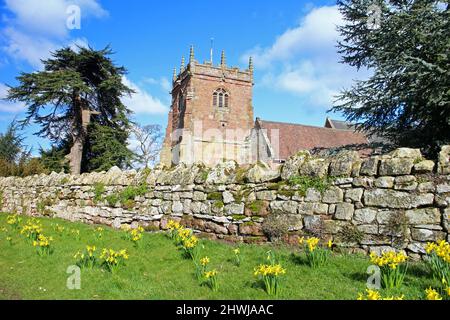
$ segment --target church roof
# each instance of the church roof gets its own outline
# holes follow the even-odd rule
[[[273,130],[278,130],[279,140],[279,159],[286,159],[300,150],[311,150],[317,148],[332,148],[350,145],[368,144],[368,138],[362,133],[356,132],[352,129],[337,129],[326,127],[319,127],[306,125],[268,121],[257,119],[257,125],[262,129],[267,129],[266,135],[271,143],[272,147],[276,148],[276,141],[271,141],[276,138],[276,132]]]
[[[327,117],[324,126],[328,128],[338,129],[345,130],[354,130],[355,128],[356,127],[352,124],[348,122],[339,120],[335,120]]]

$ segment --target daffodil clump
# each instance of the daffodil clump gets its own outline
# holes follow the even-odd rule
[[[427,300],[450,300],[450,285],[446,282],[445,278],[440,281],[442,282],[442,286],[437,289],[436,289],[429,287],[429,288],[425,290],[425,296]]]
[[[183,228],[182,227],[180,223],[173,220],[169,220],[167,224],[167,227],[169,231],[169,237],[174,240],[177,235],[179,230]]]
[[[65,229],[65,227],[58,224],[57,224],[54,226],[54,230],[58,233],[62,235],[64,233]]]
[[[442,296],[438,293],[438,291],[430,287],[431,288],[426,289],[425,292],[426,300],[443,300]]]
[[[190,236],[182,240],[182,247],[185,252],[185,255],[189,257],[193,260],[195,261],[197,258],[199,253],[198,252],[198,242],[199,242],[197,237],[193,235]]]
[[[206,256],[205,256],[198,261],[194,260],[195,269],[195,273],[196,277],[198,280],[202,279],[203,276],[207,269],[207,267],[210,261],[210,258]]]
[[[30,241],[34,241],[38,240],[39,235],[43,232],[43,229],[40,223],[40,222],[33,218],[27,221],[27,222],[22,228],[20,232],[21,234],[26,236],[26,238]]]
[[[266,292],[270,295],[278,295],[280,288],[280,276],[284,275],[287,271],[279,264],[272,264],[274,265],[266,264],[262,264],[254,268],[254,275],[260,277],[263,281],[265,286]]]
[[[85,250],[83,252],[79,251],[74,255],[74,259],[78,259],[77,260],[76,264],[81,268],[85,267],[92,268],[96,265],[97,259],[95,255],[96,250],[96,246],[95,245],[89,246],[91,245],[87,245]]]
[[[7,236],[6,239],[6,240],[9,244],[11,247],[13,244],[13,240],[11,236]]]
[[[316,237],[311,237],[305,240],[306,238],[302,237],[298,239],[299,245],[303,245],[305,249],[307,261],[309,265],[313,268],[324,266],[328,261],[331,251],[333,244],[331,240],[327,241],[327,246],[325,247],[320,246],[320,239]]]
[[[100,256],[100,259],[102,259],[102,265],[103,265],[112,273],[116,271],[117,269],[125,264],[125,260],[128,260],[129,256],[126,249],[119,250],[117,251],[112,249],[108,249],[104,248]]]
[[[204,277],[206,281],[206,283],[212,290],[213,291],[218,291],[219,287],[218,277],[218,273],[216,269],[214,269],[210,271],[206,271],[204,274]]]
[[[193,236],[193,233],[191,229],[185,228],[183,227],[179,229],[174,239],[176,245],[183,245],[184,242],[192,236]]]
[[[358,294],[357,300],[402,300],[404,299],[404,295],[398,296],[393,296],[385,297],[383,298],[379,292],[375,290],[367,289],[366,290],[365,294],[361,293]]]
[[[33,241],[33,246],[37,248],[37,252],[40,256],[47,255],[51,253],[52,253],[51,242],[53,242],[53,238],[52,237],[48,237],[42,234],[39,234],[36,240]]]
[[[70,233],[76,240],[79,240],[80,238],[80,230],[78,229],[72,229],[71,228]]]
[[[407,267],[407,255],[403,252],[387,251],[383,251],[380,256],[376,252],[371,252],[370,257],[371,262],[379,267],[380,267],[382,284],[386,288],[397,288],[401,286],[403,282],[406,273]]]
[[[129,231],[130,235],[130,239],[136,247],[137,246],[138,246],[142,239],[144,230],[142,226],[138,226],[138,227],[133,229]]]
[[[7,218],[7,224],[11,225],[14,229],[18,229],[20,224],[22,220],[22,219],[19,215],[15,214],[11,215],[8,215]]]
[[[104,229],[101,227],[97,227],[96,229],[95,227],[94,234],[95,238],[98,240],[102,238]]]
[[[233,250],[234,255],[234,259],[233,261],[236,266],[240,266],[241,262],[240,250],[241,249],[237,248]]]
[[[450,243],[446,242],[444,239],[436,243],[432,242],[427,243],[425,248],[427,255],[426,262],[429,267],[430,268],[434,278],[439,281],[445,282],[445,284],[450,284]]]
[[[191,258],[194,262],[198,260],[199,251],[198,248],[199,240],[193,233],[191,229],[185,228],[175,221],[169,219],[167,226],[169,233],[169,237],[174,240],[175,244],[182,247],[184,251],[185,256]]]

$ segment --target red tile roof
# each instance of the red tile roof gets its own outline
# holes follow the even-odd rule
[[[278,130],[279,140],[279,159],[286,159],[300,150],[310,150],[316,148],[333,148],[347,145],[368,144],[366,136],[362,133],[351,130],[337,129],[296,124],[267,121],[257,119],[257,122],[262,129],[267,129],[266,133],[273,147],[276,145],[276,141],[271,141],[277,138],[274,130]],[[274,150],[276,154],[276,148]]]

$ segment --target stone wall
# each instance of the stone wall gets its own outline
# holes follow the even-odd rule
[[[294,244],[299,236],[312,234],[318,235],[325,240],[331,238],[339,247],[354,251],[380,250],[390,246],[403,249],[412,257],[419,257],[426,242],[449,238],[450,196],[450,145],[441,149],[438,163],[423,159],[420,150],[401,148],[386,155],[360,159],[356,152],[348,151],[342,152],[332,158],[319,158],[312,156],[306,151],[299,152],[276,171],[263,163],[239,168],[234,162],[224,162],[210,169],[202,165],[179,165],[170,169],[158,167],[150,171],[122,171],[114,167],[107,172],[84,174],[77,176],[53,173],[49,175],[32,176],[24,178],[8,177],[0,179],[1,211],[31,215],[50,215],[70,220],[109,225],[118,228],[123,224],[141,225],[150,230],[165,229],[168,219],[180,220],[183,224],[196,230],[203,236],[233,241],[260,242],[267,240],[267,230],[282,221],[289,225],[289,232],[282,237],[286,241]]]

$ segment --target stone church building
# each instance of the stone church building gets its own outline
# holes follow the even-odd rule
[[[200,64],[195,58],[193,48],[191,46],[188,65],[183,58],[178,75],[175,69],[173,74],[172,101],[168,117],[168,122],[160,158],[161,163],[168,166],[175,164],[201,162],[211,166],[223,160],[234,160],[241,164],[252,163],[259,160],[274,164],[280,163],[299,150],[319,148],[333,148],[347,145],[364,144],[369,141],[363,133],[355,132],[352,126],[342,121],[338,121],[327,118],[324,127],[269,121],[254,117],[252,98],[253,78],[253,63],[250,57],[247,70],[227,66],[224,52],[222,52],[220,64],[214,66],[211,60]]]

